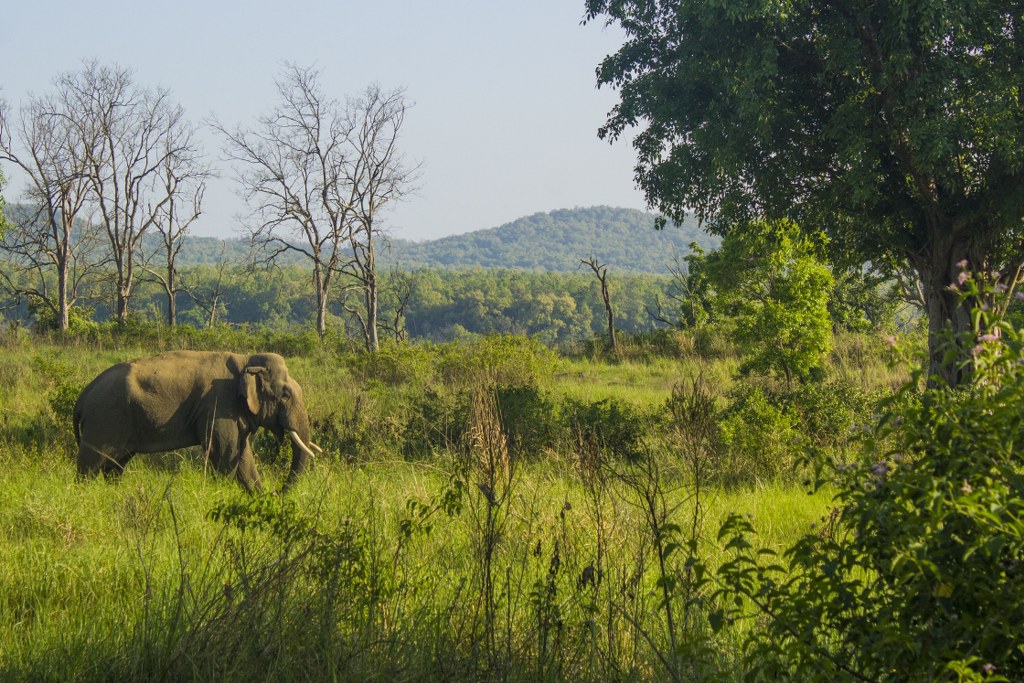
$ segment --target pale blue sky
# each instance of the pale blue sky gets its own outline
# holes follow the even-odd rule
[[[275,102],[274,80],[283,61],[320,68],[322,88],[335,98],[358,94],[373,81],[388,89],[403,85],[415,105],[407,115],[402,146],[408,158],[424,163],[419,192],[388,215],[394,236],[422,240],[495,226],[533,212],[601,204],[644,209],[643,199],[632,183],[634,155],[628,141],[611,145],[596,138],[596,130],[618,97],[612,90],[596,90],[594,71],[601,58],[621,44],[621,34],[596,22],[582,27],[583,0],[531,0],[498,3],[485,0],[318,2],[313,0],[228,2],[66,1],[16,1],[5,8],[0,40],[3,50],[0,93],[15,108],[27,92],[45,93],[58,73],[78,69],[85,57],[132,68],[139,84],[169,88],[195,122],[214,114],[227,125],[248,124]],[[238,230],[234,216],[244,210],[230,175],[219,160],[221,143],[211,132],[203,135],[207,154],[223,174],[208,190],[205,214],[194,228],[197,234],[230,236]],[[16,202],[20,184],[14,176],[4,194]]]

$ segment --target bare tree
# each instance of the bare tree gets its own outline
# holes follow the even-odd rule
[[[216,323],[218,313],[223,309],[222,292],[225,275],[229,264],[225,257],[223,244],[215,266],[216,272],[216,277],[209,281],[205,287],[200,287],[183,282],[181,287],[206,315],[206,326],[211,329]]]
[[[30,97],[15,117],[4,102],[0,102],[0,160],[9,161],[22,170],[27,178],[26,202],[31,208],[18,214],[0,245],[9,257],[0,274],[5,286],[15,294],[28,296],[52,312],[58,330],[67,331],[70,323],[69,311],[78,298],[81,284],[91,270],[101,265],[96,246],[96,228],[87,216],[92,189],[88,168],[89,151],[95,144],[94,131],[83,124],[83,105],[59,79],[55,95],[45,97]]]
[[[250,240],[258,252],[258,260],[267,265],[273,264],[283,253],[298,252],[310,262],[317,305],[316,330],[321,337],[325,334],[328,305],[334,277],[341,270],[346,258],[345,250],[354,217],[355,188],[349,181],[351,121],[337,101],[325,98],[318,84],[319,71],[287,64],[276,84],[280,101],[270,113],[259,118],[256,129],[237,128],[231,132],[215,120],[213,124],[226,139],[226,157],[239,164],[236,176],[251,210]]]
[[[360,292],[361,307],[348,309],[357,319],[362,330],[366,349],[371,352],[379,350],[378,322],[379,300],[379,285],[376,260],[378,240],[385,239],[381,216],[386,209],[412,192],[419,170],[419,164],[408,165],[398,150],[399,135],[409,106],[404,88],[386,91],[376,84],[368,87],[361,97],[350,99],[347,104],[348,117],[353,134],[350,143],[353,150],[348,179],[354,199],[352,207],[354,220],[348,235],[352,258],[343,266],[343,272],[354,280]]]
[[[97,209],[107,233],[115,271],[116,317],[123,322],[127,320],[130,302],[136,280],[136,257],[142,237],[162,214],[173,197],[158,176],[171,158],[189,159],[197,156],[192,135],[181,132],[188,128],[182,107],[171,102],[168,90],[143,88],[135,84],[131,71],[118,67],[107,67],[90,60],[80,72],[68,73],[60,78],[60,86],[77,100],[75,110],[84,113],[80,125],[91,144],[86,150],[89,177]]]
[[[191,225],[201,214],[203,197],[210,171],[195,155],[184,156],[181,152],[193,151],[197,148],[191,141],[195,129],[190,125],[182,125],[179,130],[172,131],[167,140],[168,146],[177,149],[179,153],[167,154],[157,176],[162,187],[157,196],[166,200],[159,209],[149,208],[153,226],[160,237],[162,257],[161,269],[151,267],[144,255],[142,259],[143,266],[151,279],[161,286],[167,298],[167,323],[170,328],[177,325],[177,293],[187,289],[179,282],[177,260]],[[176,140],[172,135],[190,138],[185,141]]]
[[[601,293],[607,316],[609,347],[612,353],[618,353],[618,349],[615,330],[613,309],[611,304],[610,293],[607,280],[607,266],[600,263],[593,255],[587,259],[580,259],[581,266],[586,265],[594,272],[598,279],[601,289]]]

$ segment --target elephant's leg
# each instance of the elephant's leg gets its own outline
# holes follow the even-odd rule
[[[245,445],[236,468],[236,476],[239,482],[249,493],[262,493],[262,487],[256,467],[253,452],[246,438]]]
[[[226,424],[222,424],[215,427],[212,431],[208,449],[211,462],[218,471],[226,475],[234,473],[240,484],[250,493],[260,493],[262,489],[257,471],[253,454],[246,434],[240,433]]]
[[[83,439],[79,445],[77,457],[78,472],[81,477],[93,476],[99,474],[108,474],[114,472],[120,473],[131,454],[120,454],[116,449],[102,448],[93,445]]]

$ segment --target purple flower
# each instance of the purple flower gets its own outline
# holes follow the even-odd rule
[[[995,293],[1004,294],[1007,290],[1007,286],[1003,283],[997,283],[994,288]]]
[[[1024,292],[1019,291],[1015,291],[1017,292],[1014,292],[1014,298],[1019,301],[1020,301],[1024,300]]]
[[[979,345],[974,346],[971,350],[971,355],[975,357],[977,357],[983,350],[983,346],[979,344]]]
[[[966,271],[962,271],[958,276],[957,280],[957,284],[962,285],[971,278],[970,273]]]
[[[973,490],[970,484],[965,480],[964,480],[961,488],[961,492],[965,494],[970,494]]]
[[[995,334],[991,333],[986,333],[978,337],[978,342],[990,342],[998,340],[999,336]]]
[[[883,335],[883,339],[890,348],[895,348],[897,344],[897,338],[893,335]]]
[[[883,476],[888,473],[889,465],[888,461],[881,461],[876,463],[870,468],[872,473],[877,476]]]
[[[968,266],[969,264],[968,260],[965,258],[956,263],[956,264],[961,270],[965,270]]]
[[[990,675],[996,671],[997,667],[990,663],[986,663],[982,668],[986,673]]]

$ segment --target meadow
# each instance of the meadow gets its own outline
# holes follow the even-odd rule
[[[761,622],[755,611],[726,629],[711,624],[719,589],[710,573],[730,556],[716,532],[731,513],[751,521],[763,546],[780,550],[829,518],[831,491],[809,493],[807,451],[842,460],[856,447],[851,437],[877,400],[906,378],[889,366],[878,338],[853,335],[838,338],[825,377],[814,391],[736,375],[737,360],[727,347],[701,350],[682,333],[632,342],[614,359],[594,345],[556,352],[526,338],[496,337],[461,343],[391,346],[372,356],[302,335],[174,334],[158,329],[150,334],[49,340],[15,330],[3,336],[0,362],[0,675],[3,680],[729,680],[743,677],[743,634]],[[284,495],[247,496],[235,482],[209,471],[197,450],[136,457],[116,481],[75,477],[70,412],[80,387],[113,362],[180,347],[280,350],[304,389],[316,439],[325,452],[301,481]],[[269,435],[255,439],[260,471],[269,489],[278,490],[286,472],[286,456]]]

